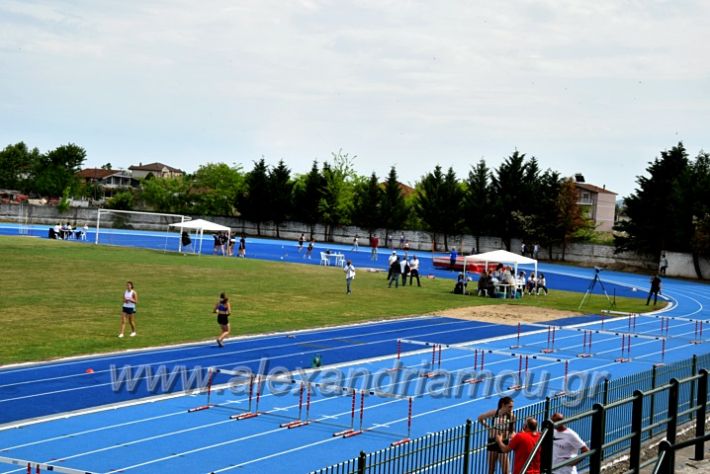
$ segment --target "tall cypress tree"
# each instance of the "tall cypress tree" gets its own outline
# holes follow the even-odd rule
[[[351,219],[354,224],[362,228],[367,229],[370,237],[375,230],[382,225],[381,206],[382,202],[383,192],[375,173],[373,172],[369,179],[360,183],[355,190],[354,203]]]
[[[384,186],[381,208],[382,212],[382,222],[388,234],[391,230],[402,229],[407,219],[407,215],[409,211],[404,198],[397,176],[395,166],[391,168]]]
[[[263,156],[259,161],[254,163],[254,168],[245,177],[246,188],[237,201],[237,207],[239,212],[244,219],[254,222],[257,226],[257,235],[261,235],[261,223],[268,219],[268,212],[270,205],[270,198],[268,174],[268,169]]]
[[[480,253],[480,237],[489,232],[491,204],[490,184],[490,172],[484,160],[480,160],[478,164],[471,169],[468,176],[463,201],[463,210],[464,222],[469,232],[474,236],[476,243],[476,248]]]
[[[276,236],[280,239],[279,226],[290,217],[292,209],[293,199],[293,183],[290,178],[290,170],[281,159],[277,166],[271,169],[268,174],[268,183],[270,199],[268,214],[269,219],[276,225]]]

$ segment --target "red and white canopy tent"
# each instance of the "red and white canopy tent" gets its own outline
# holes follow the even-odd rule
[[[194,231],[199,237],[199,246],[198,253],[201,254],[202,248],[202,237],[205,231],[210,232],[227,232],[229,238],[231,232],[230,228],[213,222],[202,219],[197,219],[185,222],[178,222],[170,225],[170,227],[179,227],[181,232],[185,230]],[[178,252],[182,251],[182,241],[180,240]]]
[[[537,276],[538,269],[537,266],[538,261],[534,259],[503,250],[498,250],[494,251],[488,252],[464,257],[464,266],[463,270],[465,275],[467,264],[481,263],[485,263],[485,269],[487,272],[489,263],[494,264],[502,263],[505,264],[512,264],[514,267],[515,276],[518,274],[518,265],[522,264],[525,265],[534,265],[534,271]]]

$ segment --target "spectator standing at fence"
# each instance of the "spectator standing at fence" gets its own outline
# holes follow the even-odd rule
[[[138,296],[131,281],[126,282],[126,288],[123,295],[123,301],[121,319],[121,328],[118,337],[123,339],[126,322],[130,324],[132,332],[130,333],[130,337],[136,336],[136,328],[135,319],[136,307],[138,300]]]
[[[299,255],[302,252],[304,243],[305,241],[305,237],[304,233],[301,233],[300,237],[298,239],[298,249],[297,251]]]
[[[529,417],[526,420],[522,431],[514,435],[508,444],[505,444],[501,435],[497,434],[496,439],[498,446],[503,453],[514,451],[513,474],[523,474],[523,468],[527,460],[531,455],[535,445],[539,441],[540,435],[537,429],[538,424],[535,418]],[[532,461],[525,474],[540,474],[540,451],[538,451]]]
[[[352,294],[351,285],[352,281],[355,277],[356,272],[351,260],[348,260],[344,269],[345,274],[346,278],[346,294]]]
[[[410,272],[410,287],[412,284],[415,277],[417,280],[417,287],[421,287],[419,275],[419,262],[418,258],[415,254],[409,262]]]
[[[213,310],[217,315],[217,321],[222,331],[216,340],[218,347],[225,347],[223,342],[230,332],[229,316],[231,315],[231,305],[228,298],[224,292],[222,292],[218,301]]]
[[[359,245],[359,235],[358,237],[357,233],[353,239],[353,245],[351,250],[356,253],[357,251],[358,253]]]
[[[496,467],[496,462],[500,463],[502,474],[509,474],[509,465],[507,451],[503,451],[500,447],[501,444],[506,445],[514,432],[515,424],[515,419],[513,413],[513,399],[508,396],[499,399],[497,408],[483,413],[478,418],[478,422],[488,430],[487,446],[488,456],[488,474],[494,474]],[[499,434],[501,437],[501,443],[497,442]]]
[[[654,307],[657,303],[658,294],[661,292],[662,281],[659,275],[654,275],[651,280],[651,285],[649,293],[647,299],[646,305],[649,305],[651,297],[654,296]]]
[[[312,258],[312,254],[314,247],[315,243],[315,239],[311,239],[308,244],[307,248],[306,253],[304,256],[304,258],[306,258],[310,260]]]
[[[531,257],[535,259],[536,260],[538,259],[538,255],[540,250],[540,248],[539,244],[535,243],[533,246],[531,254]]]
[[[558,424],[553,435],[553,451],[552,464],[556,465],[576,457],[579,451],[582,453],[589,451],[588,447],[576,432],[562,424]],[[575,465],[569,465],[555,470],[555,474],[577,474],[577,470]],[[554,413],[551,418],[553,422],[558,423],[564,420],[564,416],[560,413]]]

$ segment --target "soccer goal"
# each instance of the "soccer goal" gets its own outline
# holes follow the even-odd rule
[[[18,233],[21,235],[31,235],[30,216],[30,209],[29,205],[25,202],[21,202],[18,206],[18,215],[17,219],[18,223]]]
[[[152,212],[105,209],[98,209],[95,232],[95,244],[147,247],[165,251],[178,251],[180,247],[180,233],[169,226],[176,223],[184,223],[191,220],[191,217],[179,214],[157,213]]]

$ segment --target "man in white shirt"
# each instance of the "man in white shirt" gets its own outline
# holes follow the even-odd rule
[[[348,260],[344,269],[345,274],[346,278],[346,294],[352,294],[351,287],[351,283],[355,276],[356,272],[351,260]]]
[[[586,453],[589,449],[576,432],[562,424],[558,424],[553,434],[553,457],[552,462],[554,466],[577,456],[579,451]],[[577,474],[576,466],[569,465],[555,470],[555,474]],[[551,418],[553,422],[558,423],[564,420],[564,416],[560,413],[554,413]]]

